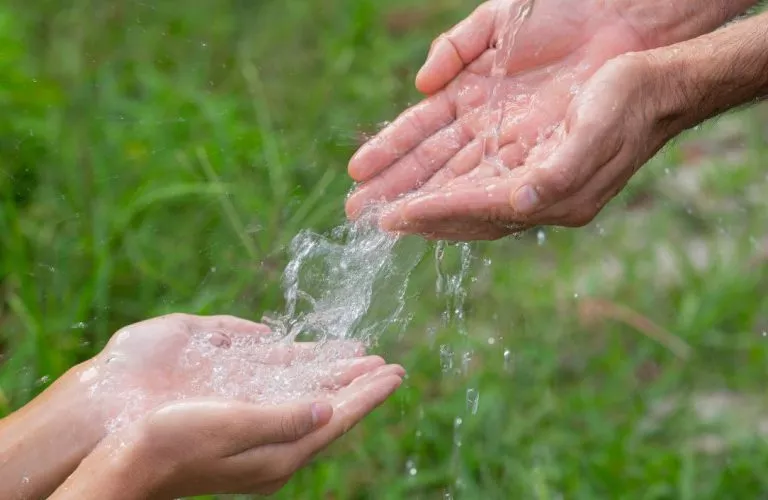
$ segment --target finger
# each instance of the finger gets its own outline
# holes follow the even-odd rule
[[[425,193],[439,189],[447,183],[468,172],[479,165],[483,158],[484,148],[483,138],[476,137],[457,153],[438,171],[428,180],[420,190]]]
[[[217,315],[213,316],[196,316],[192,323],[194,328],[200,330],[223,331],[235,334],[254,335],[263,335],[271,333],[271,329],[266,325],[237,317],[228,315]]]
[[[459,225],[454,221],[442,221],[434,223],[410,225],[408,233],[413,234],[417,234],[429,240],[459,242],[484,241],[494,241],[515,233],[521,232],[524,229],[515,227],[506,228],[493,223],[478,221],[462,221]]]
[[[320,432],[315,436],[308,436],[315,446],[335,440],[343,434],[347,432],[363,418],[386,400],[402,384],[402,376],[397,373],[395,368],[385,367],[379,375],[369,374],[357,382],[352,384],[333,401],[334,413],[336,417]]]
[[[388,231],[411,232],[411,227],[428,228],[430,224],[454,220],[471,220],[481,222],[496,222],[505,220],[510,215],[508,178],[485,178],[482,182],[466,182],[451,188],[425,194],[403,202],[396,209],[383,215],[380,222],[381,227]],[[429,230],[421,232],[434,232]]]
[[[345,340],[328,340],[320,342],[297,342],[292,345],[303,352],[313,355],[313,359],[321,358],[335,360],[359,357],[365,355],[366,351],[365,345],[361,341]]]
[[[428,98],[404,112],[391,124],[358,150],[350,161],[348,168],[349,175],[358,182],[368,181],[426,139],[452,122],[455,118],[455,107],[448,93],[443,92]]]
[[[242,441],[243,445],[233,455],[241,453],[245,450],[268,444],[295,442],[329,423],[334,412],[333,406],[325,401],[317,401],[312,403],[297,403],[275,406],[254,406],[251,418],[251,434]]]
[[[355,341],[330,341],[318,343],[309,342],[289,343],[280,341],[267,344],[259,344],[254,346],[254,355],[261,363],[275,365],[287,365],[297,363],[304,363],[317,360],[325,360],[329,361],[359,357],[365,354],[364,346],[360,343]]]
[[[160,446],[180,446],[179,440],[191,435],[205,436],[206,440],[205,446],[225,456],[233,455],[248,449],[268,443],[294,441],[327,424],[330,420],[334,411],[333,407],[326,401],[318,401],[310,403],[298,403],[271,407],[218,399],[201,398],[186,400],[165,405],[149,414],[144,426],[151,434],[150,438]]]
[[[496,8],[493,2],[486,2],[479,7],[469,16],[448,32],[435,40],[425,63],[416,76],[416,85],[419,91],[426,94],[432,94],[442,88],[455,77],[468,65],[483,54],[491,45],[491,39],[493,34],[496,14]]]
[[[427,139],[389,168],[357,190],[347,201],[347,211],[353,215],[357,213],[368,203],[375,201],[390,201],[422,185],[449,160],[467,144],[472,140],[474,133],[461,121],[457,121]]]
[[[355,380],[364,375],[373,371],[386,364],[385,360],[378,356],[370,356],[351,360],[345,360],[335,363],[331,368],[331,373],[320,380],[320,386],[324,388],[335,388],[347,386]]]
[[[247,472],[264,466],[264,456],[271,456],[270,467],[275,471],[277,477],[282,477],[293,473],[320,451],[325,448],[355,425],[366,415],[385,401],[402,383],[403,368],[394,365],[388,365],[358,379],[344,390],[344,395],[333,398],[333,415],[326,425],[298,441],[287,442],[283,444],[254,447],[235,456],[229,458],[228,466],[233,470]]]
[[[484,141],[483,137],[478,137],[447,162],[445,166],[432,177],[420,190],[426,193],[440,189],[451,182],[469,173],[484,162]],[[514,141],[503,146],[499,151],[497,157],[490,160],[500,163],[504,167],[512,169],[520,166],[527,150],[524,144]]]
[[[347,397],[343,403],[337,404],[334,414],[335,418],[324,428],[315,433],[308,436],[298,443],[302,448],[300,465],[303,466],[311,460],[314,456],[340,437],[351,430],[366,416],[386,401],[402,384],[402,375],[390,373],[371,378],[366,385],[360,387],[356,393]]]

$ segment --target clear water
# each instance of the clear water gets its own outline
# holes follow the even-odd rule
[[[484,161],[493,164],[501,165],[497,157],[499,150],[500,135],[504,117],[504,103],[499,91],[504,80],[508,75],[508,66],[516,47],[516,39],[520,30],[532,13],[535,0],[522,0],[511,4],[509,14],[505,20],[501,35],[497,41],[494,63],[491,70],[491,86],[487,108],[487,127],[484,138]]]
[[[284,272],[283,283],[286,307],[282,314],[264,318],[265,323],[271,326],[279,338],[292,342],[298,339],[310,339],[316,341],[356,339],[366,344],[374,343],[382,332],[393,327],[405,328],[409,319],[406,313],[406,292],[411,272],[422,257],[425,244],[409,241],[410,245],[403,244],[397,237],[379,230],[377,224],[377,208],[371,208],[367,214],[357,221],[344,223],[326,235],[308,231],[301,232],[291,243],[291,259]],[[403,251],[397,252],[398,243]],[[375,300],[375,312],[371,307]]]

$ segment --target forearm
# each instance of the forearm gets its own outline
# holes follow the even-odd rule
[[[661,47],[690,39],[711,32],[732,19],[746,12],[760,2],[757,0],[618,0],[616,7],[626,20],[629,20],[643,40],[647,48]],[[609,2],[615,0],[603,0]]]
[[[88,398],[80,383],[80,374],[84,367],[80,366],[69,371],[37,398],[20,410],[0,421],[0,498],[44,498],[72,472],[80,461],[96,444],[100,438],[98,430],[88,418]]]
[[[677,130],[682,131],[733,108],[754,102],[768,96],[768,12],[732,24],[727,27],[704,36],[668,47],[647,52],[652,70],[660,84],[659,89],[665,93],[661,116]]]

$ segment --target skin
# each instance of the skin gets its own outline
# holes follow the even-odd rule
[[[565,0],[538,0],[528,21],[522,27],[500,83],[499,97],[505,111],[499,130],[499,153],[489,161],[483,159],[488,103],[493,82],[491,70],[499,41],[507,30],[507,21],[516,14],[513,0],[495,0],[481,5],[470,17],[436,40],[417,78],[417,87],[429,97],[404,113],[357,152],[350,162],[349,174],[361,184],[346,203],[347,214],[354,219],[371,203],[396,200],[384,209],[380,224],[385,230],[421,234],[429,238],[457,240],[497,239],[535,225],[581,226],[587,223],[618,191],[639,166],[634,159],[627,159],[621,173],[606,174],[586,152],[603,147],[600,160],[631,151],[615,142],[600,144],[606,126],[618,126],[621,143],[643,138],[646,151],[658,151],[660,138],[668,136],[645,118],[655,112],[647,109],[641,120],[631,115],[631,104],[644,95],[662,91],[653,87],[634,55],[708,33],[756,2],[745,0],[689,0],[681,3],[656,0],[609,2],[602,0],[589,0],[577,11]],[[638,87],[636,77],[649,84]]]
[[[298,466],[312,453],[340,435],[339,430],[349,428],[394,390],[403,373],[401,366],[386,365],[378,356],[365,356],[362,346],[354,342],[278,344],[269,341],[270,332],[267,326],[228,316],[205,317],[176,314],[137,323],[118,331],[99,355],[67,372],[31,403],[0,422],[0,498],[45,498],[74,471],[80,462],[102,443],[131,442],[157,444],[160,450],[142,445],[141,462],[149,469],[180,469],[177,461],[190,458],[189,443],[219,427],[217,440],[238,439],[238,429],[221,423],[244,418],[261,423],[259,440],[254,437],[252,443],[286,440],[285,432],[307,415],[316,415],[314,428],[296,426],[295,440],[320,426],[325,440],[313,441],[315,448],[300,447],[282,452],[282,461]],[[264,406],[275,394],[275,387],[258,379],[263,372],[289,380],[294,386],[282,384],[276,390],[291,395],[290,400]],[[215,369],[227,376],[235,387],[245,387],[245,392],[223,394],[204,381],[211,379]],[[362,386],[355,380],[375,372],[381,376],[380,385]],[[167,404],[191,404],[187,411],[168,411]],[[285,476],[269,478],[273,487],[296,469],[284,468]],[[164,440],[158,439],[158,429],[174,429]],[[185,475],[175,478],[179,484],[195,484]],[[185,453],[168,454],[162,452],[175,447]],[[359,410],[346,413],[343,402]],[[270,487],[254,475],[260,487]],[[199,352],[208,352],[211,357],[199,356]],[[192,478],[203,477],[195,470]],[[287,422],[281,426],[265,424]]]
[[[318,452],[340,437],[383,401],[401,384],[402,368],[389,366],[380,368],[358,379],[335,394],[328,402],[316,404],[292,404],[274,407],[262,407],[234,402],[202,400],[173,404],[154,412],[127,433],[112,436],[100,444],[97,448],[50,498],[54,500],[76,499],[93,500],[171,499],[185,496],[228,493],[269,495],[277,491]]]

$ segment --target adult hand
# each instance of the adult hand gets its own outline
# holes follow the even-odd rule
[[[678,5],[657,0],[621,1],[588,0],[575,9],[568,0],[538,0],[528,21],[521,27],[501,78],[492,75],[500,39],[507,48],[512,40],[501,40],[509,30],[509,21],[518,14],[517,0],[488,1],[450,32],[438,38],[417,78],[418,89],[431,96],[407,111],[357,152],[348,166],[351,177],[363,183],[347,202],[347,214],[356,218],[367,203],[393,200],[408,192],[414,193],[389,207],[382,219],[383,228],[443,239],[494,239],[536,224],[582,225],[595,207],[580,207],[578,212],[550,206],[579,189],[580,173],[544,167],[541,160],[553,154],[563,157],[579,139],[591,143],[596,137],[581,127],[595,125],[583,105],[593,99],[592,78],[609,61],[619,55],[662,45],[709,31],[752,2],[745,0],[712,3],[694,0]],[[499,118],[493,162],[482,162],[487,129],[493,131]],[[492,124],[487,123],[490,92],[497,81],[496,97],[503,109],[502,116],[494,115]],[[626,99],[621,98],[607,107],[620,106]]]
[[[244,403],[202,399],[173,403],[162,407],[126,429],[108,437],[51,498],[56,500],[75,499],[168,499],[191,495],[237,493],[271,494],[281,488],[299,468],[303,467],[313,456],[347,431],[387,398],[400,385],[403,369],[397,366],[383,366],[360,377],[325,400],[313,403],[293,403],[277,406],[260,406]]]
[[[163,403],[180,399],[215,396],[244,401],[277,403],[320,394],[344,385],[359,376],[384,364],[384,360],[377,356],[362,357],[364,348],[358,342],[288,343],[272,338],[270,329],[264,325],[229,316],[207,317],[173,314],[128,326],[117,332],[83,375],[90,385],[90,391],[103,412],[100,418],[112,429],[122,427]]]

